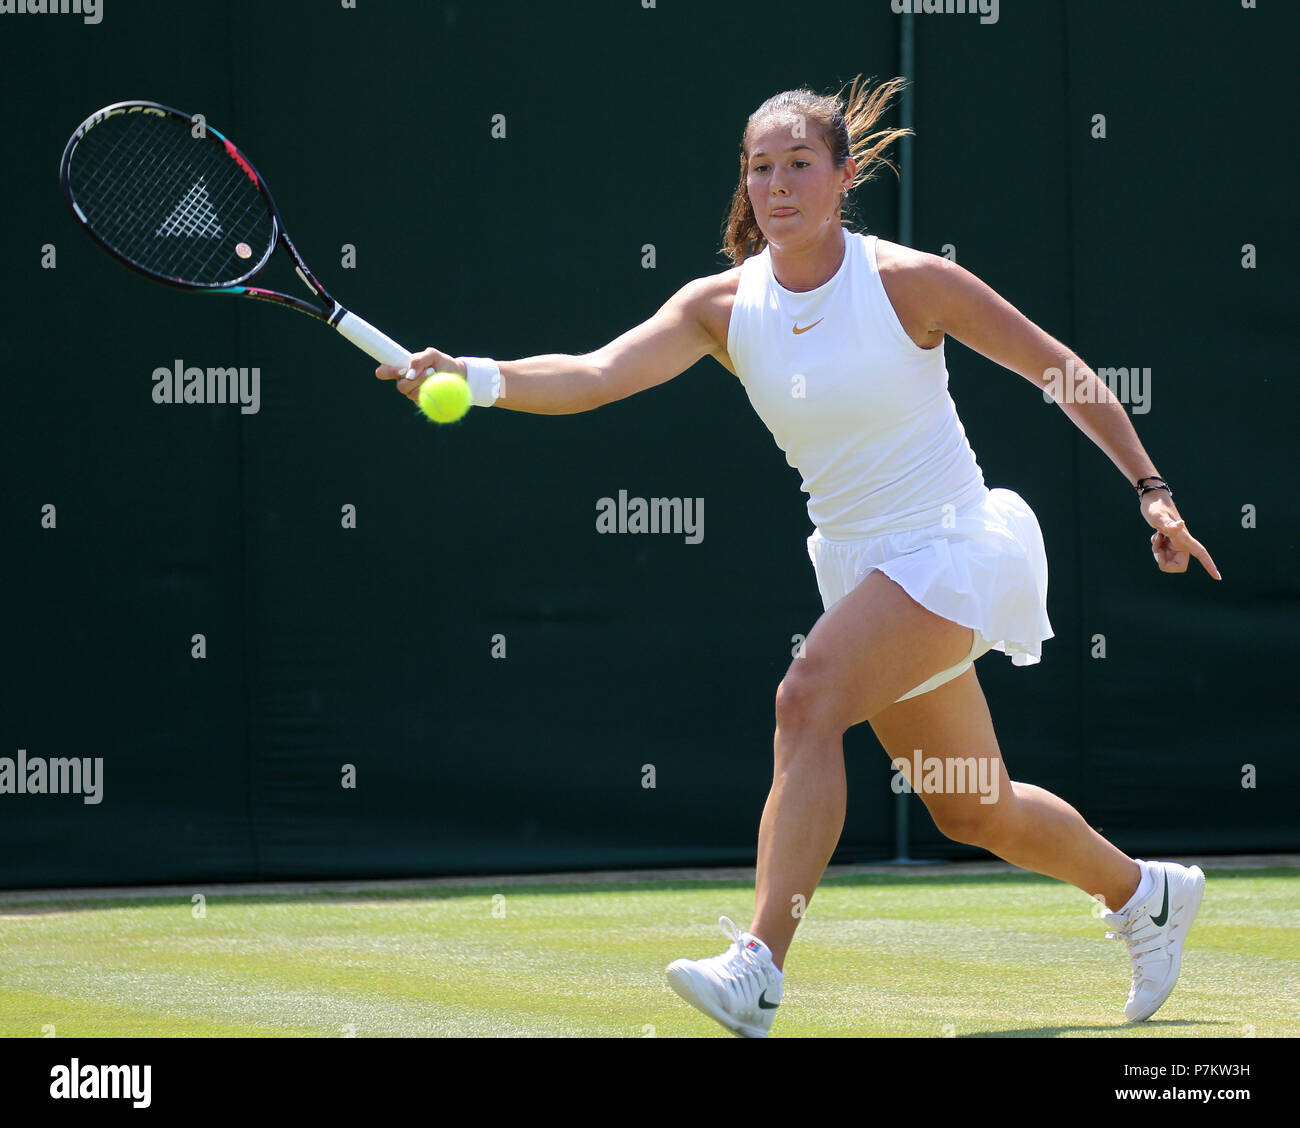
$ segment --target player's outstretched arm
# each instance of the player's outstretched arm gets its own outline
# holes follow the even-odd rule
[[[1023,377],[1050,395],[1077,427],[1102,450],[1133,485],[1145,477],[1160,477],[1156,468],[1139,439],[1126,410],[1102,380],[1074,352],[1041,329],[980,279],[955,263],[932,255],[915,254],[903,275],[901,287],[911,286],[919,308],[927,312],[927,329],[946,334]],[[1215,580],[1222,578],[1210,554],[1190,533],[1167,492],[1155,491],[1141,496],[1142,517],[1156,530],[1151,539],[1153,555],[1162,572],[1184,572],[1193,556]],[[1081,387],[1063,396],[1058,374],[1072,371]]]
[[[528,413],[558,415],[588,411],[668,381],[714,351],[716,346],[699,313],[711,278],[693,280],[671,297],[652,317],[601,348],[584,355],[549,354],[499,363],[502,393],[495,406]],[[400,370],[387,364],[375,370],[379,379],[397,380],[398,391],[414,400],[425,377],[437,370],[467,375],[464,362],[430,347],[413,356],[411,371],[399,379]]]

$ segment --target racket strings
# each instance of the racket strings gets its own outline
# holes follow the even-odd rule
[[[69,164],[69,180],[73,195],[93,231],[123,257],[144,269],[170,279],[204,285],[229,284],[244,276],[261,261],[269,249],[275,229],[267,206],[253,182],[214,135],[193,138],[188,122],[169,117],[135,114],[102,121],[82,137]]]

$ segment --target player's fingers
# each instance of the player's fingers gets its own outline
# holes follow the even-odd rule
[[[1216,580],[1221,580],[1221,576],[1209,553],[1200,542],[1188,534],[1186,538],[1187,544],[1186,550],[1199,561],[1209,574]]]
[[[397,381],[397,390],[409,398],[415,399],[418,394],[418,389],[431,374],[431,370],[421,371],[413,364],[408,374]]]
[[[1173,542],[1162,533],[1156,532],[1152,538],[1152,553],[1157,566],[1163,571],[1180,571],[1178,558],[1179,554]]]
[[[412,355],[412,364],[421,370],[430,369],[437,371],[447,370],[451,358],[447,355],[436,349],[429,347]]]
[[[383,365],[376,375],[386,371],[391,371],[397,380],[397,388],[400,393],[414,399],[426,376],[437,369],[438,359],[442,354],[432,349],[426,349],[412,355],[409,367],[401,368]]]
[[[399,392],[414,401],[418,400],[418,390],[427,378],[437,372],[449,371],[464,375],[464,365],[458,363],[451,357],[434,348],[427,348],[411,355],[409,367],[382,365],[375,370],[378,378],[385,380],[395,380]]]
[[[443,369],[447,357],[436,349],[428,348],[412,355],[410,367],[398,383],[398,390],[413,400],[417,398],[419,387],[428,377]]]
[[[1179,552],[1192,552],[1195,547],[1202,547],[1190,533],[1184,521],[1169,522],[1161,530],[1161,536]]]
[[[1183,573],[1187,570],[1193,557],[1198,560],[1208,573],[1215,579],[1221,581],[1221,574],[1209,553],[1204,546],[1187,532],[1185,527],[1176,531],[1177,540],[1158,533],[1153,536],[1153,556],[1161,570],[1172,573]]]

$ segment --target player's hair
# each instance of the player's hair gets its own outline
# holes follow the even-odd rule
[[[871,89],[872,79],[863,80],[859,74],[850,85],[846,104],[843,87],[838,94],[824,96],[807,89],[787,90],[768,99],[749,116],[741,141],[739,180],[724,228],[724,246],[720,249],[736,266],[762,251],[767,242],[756,220],[747,190],[748,142],[753,125],[772,115],[795,115],[820,127],[836,168],[842,168],[850,155],[858,164],[850,189],[873,178],[879,166],[887,166],[897,172],[896,166],[882,153],[890,144],[914,131],[897,128],[872,130],[894,96],[905,84],[905,78],[895,78]]]

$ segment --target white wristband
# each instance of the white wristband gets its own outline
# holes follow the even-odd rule
[[[476,406],[487,407],[493,405],[503,394],[501,373],[496,361],[490,358],[466,357],[455,358],[466,365],[467,379],[471,392],[471,402]]]

